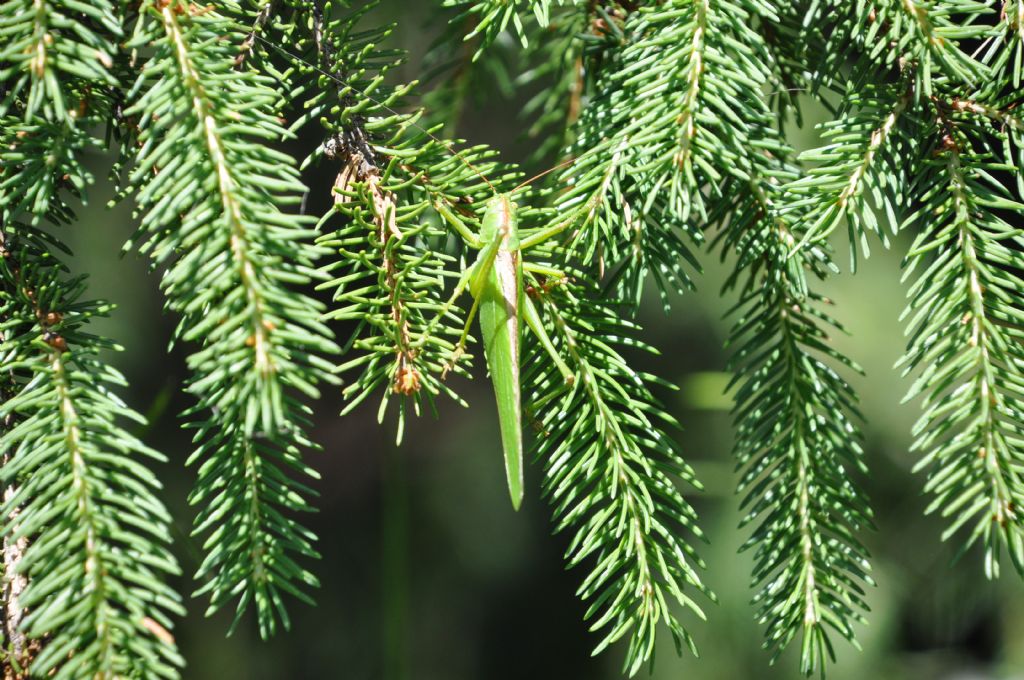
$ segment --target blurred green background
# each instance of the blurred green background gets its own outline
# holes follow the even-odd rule
[[[547,508],[537,499],[539,468],[528,471],[528,496],[521,513],[512,513],[505,488],[493,397],[480,369],[476,381],[457,384],[471,407],[442,402],[439,416],[410,421],[402,447],[393,446],[393,420],[378,427],[374,403],[340,419],[341,393],[329,389],[318,406],[315,437],[325,448],[311,458],[321,472],[319,514],[312,519],[324,558],[313,567],[322,580],[317,606],[292,605],[293,631],[261,643],[250,620],[226,639],[231,612],[204,618],[205,601],[188,599],[189,615],[174,632],[190,664],[184,677],[200,680],[327,678],[403,680],[599,679],[620,677],[621,649],[592,659],[593,638],[582,621],[584,608],[574,594],[582,574],[564,571],[562,556],[568,537],[551,535]],[[862,652],[840,642],[832,679],[877,678],[900,680],[1024,677],[1024,587],[1009,568],[1000,582],[986,582],[975,552],[954,563],[954,549],[940,543],[941,522],[923,517],[922,476],[910,474],[909,433],[919,406],[900,403],[909,383],[892,368],[905,345],[899,320],[906,288],[899,282],[899,260],[906,244],[898,241],[891,252],[877,247],[855,277],[845,272],[823,285],[852,335],[834,338],[838,347],[865,367],[867,377],[849,376],[862,399],[870,479],[864,480],[877,516],[877,531],[862,536],[872,552],[877,588],[870,590],[870,625],[859,629]],[[722,317],[733,301],[718,294],[726,271],[716,255],[706,255],[698,291],[676,300],[667,316],[653,297],[641,313],[647,339],[664,353],[658,357],[636,357],[638,364],[682,388],[660,395],[685,428],[678,438],[708,489],[693,499],[712,544],[703,548],[708,580],[721,602],[707,605],[708,623],[690,620],[702,658],[676,657],[669,636],[664,634],[652,677],[720,680],[798,678],[793,654],[770,668],[750,603],[749,555],[736,553],[747,533],[739,531],[727,399],[721,395],[729,321]],[[73,271],[91,273],[91,294],[117,302],[118,312],[95,327],[126,347],[111,359],[130,379],[129,403],[152,418],[144,439],[171,458],[159,471],[176,520],[176,548],[186,575],[178,585],[187,594],[198,560],[198,542],[188,536],[192,515],[185,501],[194,473],[182,467],[191,447],[178,415],[192,401],[183,395],[185,347],[166,349],[176,320],[163,312],[157,279],[137,255],[119,256],[133,229],[129,206],[103,208],[113,192],[102,183],[111,159],[97,156],[93,165],[99,179],[79,225],[65,232],[76,252]],[[504,99],[496,89],[479,91],[467,105],[457,133],[475,142],[491,142],[513,160],[522,160],[536,143],[521,137],[520,98]],[[376,11],[370,20],[401,20],[393,44],[411,51],[410,62],[398,78],[420,77],[424,51],[443,26],[430,14],[430,3],[393,2]],[[332,177],[315,171],[309,174],[311,211],[322,209]],[[800,147],[814,143],[811,111],[805,129],[792,135]],[[848,271],[846,247],[838,243],[837,261]],[[294,150],[304,154],[317,140],[313,134]]]

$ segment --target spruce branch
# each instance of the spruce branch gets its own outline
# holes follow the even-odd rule
[[[175,337],[200,345],[187,361],[193,375],[188,388],[199,400],[190,412],[198,446],[188,463],[201,463],[190,502],[199,508],[194,532],[205,535],[206,556],[196,576],[205,584],[196,592],[210,595],[210,613],[237,597],[236,623],[251,603],[256,607],[262,637],[289,625],[284,595],[310,601],[305,589],[317,586],[317,578],[298,561],[316,557],[313,535],[293,515],[310,511],[308,481],[318,474],[302,460],[302,450],[316,447],[303,432],[309,426],[309,408],[303,401],[318,397],[317,382],[334,382],[326,358],[337,350],[319,317],[322,305],[295,289],[320,278],[313,264],[322,251],[312,244],[314,233],[305,219],[283,212],[305,192],[291,158],[269,146],[287,136],[278,119],[281,97],[267,78],[235,69],[238,46],[246,41],[245,29],[217,11],[192,12],[186,3],[145,3],[129,47],[152,46],[154,53],[143,66],[127,113],[138,117],[138,146],[128,181],[136,190],[142,225],[133,243],[167,269],[161,281],[170,308],[182,315]]]
[[[19,626],[28,638],[15,662],[42,676],[60,678],[137,676],[175,678],[182,663],[170,634],[171,617],[184,614],[178,595],[164,583],[166,576],[179,573],[176,562],[168,550],[170,517],[155,495],[161,485],[143,461],[166,459],[124,430],[121,421],[145,422],[113,393],[125,384],[122,376],[97,358],[98,351],[115,347],[81,328],[93,316],[106,313],[108,306],[81,300],[84,278],[63,279],[61,265],[51,257],[49,239],[36,229],[13,221],[5,224],[0,328],[5,336],[0,348],[4,368],[17,378],[17,392],[0,404],[0,417],[11,424],[0,436],[0,448],[7,456],[0,478],[7,490],[1,511],[6,546],[17,546],[23,555],[15,568],[24,578],[16,604],[24,613]]]
[[[999,576],[999,557],[1004,548],[1018,572],[1024,572],[1024,543],[1019,509],[1024,489],[1018,467],[1022,455],[1016,434],[1021,417],[1021,376],[1020,325],[1022,314],[1013,292],[1020,284],[1020,230],[1008,223],[1003,215],[1022,214],[1024,208],[992,174],[1008,166],[999,162],[991,141],[991,122],[965,107],[934,100],[936,122],[931,131],[931,144],[920,175],[918,209],[906,221],[921,229],[906,259],[906,277],[916,274],[905,314],[910,340],[902,362],[906,373],[919,373],[906,398],[922,397],[923,414],[914,429],[914,448],[923,455],[915,470],[929,469],[926,490],[935,496],[927,512],[940,511],[950,522],[943,539],[965,530],[964,552],[979,540],[984,548],[985,574],[991,578]]]
[[[81,198],[92,177],[82,163],[84,152],[99,146],[86,130],[109,119],[112,112],[114,42],[122,33],[111,3],[9,2],[0,8],[4,38],[11,40],[0,53],[3,126],[0,130],[0,350],[6,384],[0,406],[3,498],[2,517],[5,571],[5,633],[11,647],[3,662],[5,675],[112,678],[127,676],[176,678],[182,662],[170,633],[171,619],[183,613],[178,596],[164,581],[179,570],[168,549],[170,517],[156,496],[160,483],[143,462],[164,459],[125,430],[124,421],[144,422],[113,393],[125,384],[122,376],[96,356],[113,343],[86,333],[82,325],[110,306],[81,300],[85,277],[68,278],[57,254],[64,248],[59,239],[38,227],[41,223],[64,224],[75,219],[67,199]]]
[[[739,429],[735,453],[745,471],[740,486],[750,511],[744,523],[759,522],[745,547],[757,547],[754,578],[761,621],[768,626],[766,643],[776,655],[800,634],[802,641],[801,670],[809,673],[832,657],[830,631],[854,642],[853,624],[864,620],[863,584],[871,584],[865,551],[855,534],[870,523],[870,511],[849,473],[863,470],[853,393],[829,362],[852,369],[850,361],[830,349],[823,329],[836,324],[816,306],[822,301],[808,292],[800,257],[790,259],[799,231],[789,221],[791,198],[781,186],[797,178],[797,168],[782,160],[792,155],[775,131],[764,93],[776,77],[758,22],[781,22],[769,3],[744,2],[713,3],[680,1],[629,13],[623,31],[628,40],[596,79],[596,93],[577,124],[577,161],[561,178],[570,188],[558,196],[558,213],[578,220],[571,245],[584,263],[596,259],[600,276],[606,256],[624,272],[636,266],[637,275],[623,277],[635,305],[646,272],[669,273],[693,257],[676,233],[695,217],[710,227],[721,224],[724,249],[735,251],[739,262],[728,287],[741,286],[741,316],[734,331],[737,379],[742,383],[735,412]],[[809,248],[808,265],[820,276],[831,266],[821,247]],[[701,242],[701,232],[690,232],[692,241]],[[802,225],[803,207],[792,218]]]
[[[906,262],[906,277],[916,274],[906,314],[910,339],[902,364],[906,374],[918,374],[907,398],[923,395],[924,413],[915,428],[915,447],[923,456],[917,468],[930,470],[926,489],[935,495],[928,512],[940,511],[951,520],[944,539],[966,529],[963,551],[979,540],[984,544],[986,574],[997,576],[1000,551],[1006,547],[1015,566],[1020,570],[1019,522],[1013,513],[1019,486],[1012,462],[1019,455],[1013,442],[1020,420],[1014,399],[1016,324],[1010,293],[1017,281],[1017,231],[1012,224],[1021,207],[1008,186],[1021,187],[1019,89],[1011,87],[1021,68],[1012,62],[1019,49],[1012,4],[1003,2],[996,20],[994,3],[950,0],[931,2],[872,3],[868,23],[840,16],[836,27],[849,37],[855,65],[837,118],[823,126],[829,143],[803,157],[820,164],[787,188],[800,197],[790,208],[810,211],[803,244],[820,243],[845,220],[855,256],[857,240],[867,253],[866,232],[876,232],[888,246],[881,225],[917,232]]]
[[[115,86],[116,82],[110,72],[115,52],[113,37],[121,35],[121,26],[113,4],[107,0],[85,3],[69,0],[8,0],[0,5],[0,41],[5,45],[0,50],[0,79],[4,84],[0,106],[0,116],[18,108],[28,120],[37,116],[50,121],[72,125],[80,115],[76,100],[88,87]]]
[[[825,145],[801,154],[800,160],[816,165],[786,189],[797,199],[789,205],[795,211],[807,210],[807,223],[800,245],[822,242],[845,221],[851,245],[852,268],[856,268],[857,245],[867,257],[871,252],[866,235],[874,233],[888,249],[889,236],[882,227],[887,223],[892,231],[900,224],[896,213],[907,204],[903,189],[909,174],[903,166],[903,159],[917,155],[916,126],[913,115],[907,116],[913,95],[908,84],[904,82],[889,86],[850,86],[838,117],[819,127]]]
[[[738,389],[733,413],[737,422],[736,455],[743,472],[739,488],[747,512],[742,523],[756,525],[743,549],[755,548],[754,580],[760,621],[767,625],[766,647],[773,649],[773,660],[799,634],[802,672],[809,674],[834,658],[830,630],[857,646],[853,623],[864,623],[863,585],[872,585],[866,553],[856,534],[871,524],[868,504],[850,475],[855,471],[866,472],[856,419],[856,396],[835,368],[858,370],[854,363],[830,347],[827,328],[843,328],[819,307],[830,302],[809,290],[805,268],[822,277],[832,266],[822,248],[793,249],[799,238],[795,224],[781,212],[782,186],[796,177],[796,169],[784,162],[788,151],[781,146],[768,155],[752,157],[750,181],[735,180],[727,193],[740,199],[735,207],[725,203],[716,220],[724,225],[718,240],[737,255],[736,269],[726,286],[739,288],[738,317],[729,342],[736,346],[732,364]]]
[[[654,351],[636,338],[636,326],[622,318],[618,305],[600,300],[581,274],[562,281],[537,282],[529,288],[538,299],[553,338],[577,379],[567,388],[558,369],[543,350],[533,346],[528,353],[524,378],[531,391],[527,409],[538,432],[533,448],[535,458],[544,462],[544,493],[552,507],[556,531],[573,531],[565,557],[570,568],[588,564],[590,570],[577,592],[589,605],[586,617],[601,637],[594,654],[621,639],[629,638],[623,669],[630,677],[653,658],[658,622],[665,622],[680,654],[684,645],[696,654],[695,643],[673,609],[676,604],[705,619],[704,613],[693,594],[699,592],[714,600],[696,569],[706,566],[683,535],[704,539],[694,511],[680,491],[679,482],[696,489],[702,488],[671,435],[678,425],[652,396],[649,386],[658,380],[630,369],[620,351],[623,347]]]
[[[606,65],[594,84],[595,95],[576,126],[575,162],[559,180],[570,188],[556,201],[560,212],[577,211],[579,224],[575,231],[577,254],[584,260],[598,260],[599,276],[610,270],[617,295],[638,303],[647,273],[653,273],[663,296],[668,288],[680,292],[693,286],[681,263],[698,268],[687,241],[702,242],[702,235],[692,227],[691,215],[706,216],[704,187],[717,184],[745,137],[742,126],[748,113],[759,120],[762,114],[746,108],[744,97],[735,97],[734,83],[765,82],[766,74],[757,60],[737,50],[736,32],[744,33],[753,12],[764,9],[748,1],[720,4],[680,1],[628,14],[622,31],[629,41]],[[729,102],[740,102],[740,109],[734,112]]]
[[[990,75],[988,68],[964,49],[963,45],[985,38],[993,29],[981,19],[992,11],[990,2],[982,0],[858,0],[854,3],[839,3],[839,15],[844,18],[839,31],[845,37],[859,69],[878,75],[880,69],[909,70],[913,75],[913,91],[919,99],[933,96],[935,81],[947,78],[968,86],[980,86]]]

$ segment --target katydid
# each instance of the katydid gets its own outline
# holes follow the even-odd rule
[[[495,390],[509,492],[514,509],[520,508],[523,496],[523,462],[520,363],[521,319],[525,321],[545,350],[551,356],[567,384],[574,383],[574,375],[557,351],[544,328],[538,311],[529,297],[524,294],[523,270],[548,276],[562,276],[550,268],[522,263],[522,250],[541,243],[568,228],[574,221],[569,218],[520,240],[515,205],[510,196],[537,178],[579,160],[575,158],[559,164],[525,182],[509,193],[495,195],[487,202],[479,237],[445,205],[435,202],[435,208],[455,229],[469,246],[481,250],[476,260],[460,277],[453,295],[423,335],[424,339],[468,287],[474,301],[453,356],[453,363],[463,351],[474,315],[479,313],[481,333],[488,368]],[[294,60],[301,62],[342,85],[348,86],[341,78],[254,34],[257,40]],[[413,122],[413,126],[443,146],[482,178],[493,190],[493,185],[469,162],[428,130]],[[401,115],[386,104],[363,92],[366,98],[396,115]]]
[[[523,269],[550,272],[522,262],[521,249],[541,242],[564,228],[560,225],[535,235],[525,242],[519,238],[515,204],[509,194],[499,194],[488,200],[478,237],[444,205],[435,206],[439,213],[448,220],[470,246],[481,250],[477,259],[461,276],[451,299],[442,311],[442,316],[467,287],[474,301],[455,351],[457,357],[464,346],[474,315],[478,313],[484,352],[496,397],[508,487],[513,507],[518,510],[524,494],[520,364],[521,319],[525,321],[546,351],[551,355],[567,383],[574,382],[574,375],[558,353],[543,326],[538,311],[529,296],[524,294]]]

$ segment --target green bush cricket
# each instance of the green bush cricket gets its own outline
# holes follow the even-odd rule
[[[523,270],[551,275],[551,270],[524,263],[521,254],[526,248],[543,242],[566,228],[568,221],[521,240],[518,232],[517,207],[509,194],[496,194],[487,204],[478,237],[446,206],[436,205],[438,212],[448,220],[468,245],[480,250],[477,260],[461,276],[451,299],[442,311],[442,316],[467,287],[474,301],[455,352],[454,359],[462,352],[474,315],[478,314],[485,356],[496,397],[509,493],[514,509],[520,508],[524,492],[523,471],[523,446],[520,371],[521,324],[523,320],[555,362],[568,384],[574,383],[574,375],[556,350],[542,323],[538,310],[529,296],[524,293]]]
[[[518,230],[517,207],[511,196],[538,178],[580,159],[574,158],[559,164],[521,184],[508,193],[498,193],[488,179],[466,159],[452,149],[449,144],[416,123],[410,124],[438,143],[486,182],[496,194],[487,202],[479,234],[475,234],[449,207],[439,202],[434,203],[434,208],[454,229],[468,246],[480,251],[476,261],[462,273],[450,298],[427,328],[422,343],[467,288],[473,299],[473,304],[449,365],[454,365],[463,353],[473,319],[478,314],[486,361],[496,396],[508,487],[513,506],[518,511],[524,495],[522,414],[520,375],[520,351],[523,320],[555,363],[568,386],[574,383],[575,376],[558,352],[543,326],[539,311],[524,290],[524,271],[560,280],[564,274],[551,268],[523,262],[522,252],[559,234],[575,222],[571,217],[521,239]],[[255,36],[261,42],[291,59],[301,62],[343,85],[348,85],[341,78],[320,68],[279,46]],[[359,94],[397,115],[395,110],[365,93]]]

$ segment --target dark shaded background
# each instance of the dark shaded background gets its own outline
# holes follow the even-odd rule
[[[593,638],[582,621],[584,608],[574,594],[582,574],[564,571],[562,556],[567,538],[551,535],[547,510],[537,499],[539,469],[528,470],[528,495],[521,513],[512,513],[505,488],[493,398],[480,370],[477,381],[458,385],[471,408],[441,402],[440,418],[410,421],[402,448],[393,446],[393,424],[376,425],[376,402],[340,419],[340,392],[330,389],[318,405],[315,437],[325,448],[311,457],[321,472],[319,514],[311,519],[324,559],[314,567],[323,582],[315,608],[292,604],[293,631],[261,643],[250,620],[227,639],[230,611],[204,619],[205,602],[188,599],[189,615],[174,632],[190,664],[184,677],[205,680],[312,678],[463,680],[618,678],[621,649],[592,659]],[[855,278],[845,273],[828,282],[822,290],[838,302],[837,315],[853,333],[834,342],[864,366],[868,377],[850,376],[862,399],[871,480],[864,480],[877,514],[878,532],[866,534],[879,587],[870,591],[870,626],[859,629],[863,652],[838,643],[839,660],[828,677],[905,680],[1024,677],[1024,588],[1010,568],[997,584],[985,581],[977,552],[952,565],[953,549],[940,543],[941,522],[923,517],[922,476],[909,473],[916,457],[907,451],[918,404],[900,404],[909,383],[892,368],[905,345],[898,317],[905,301],[897,264],[906,244],[898,241],[892,253],[877,249]],[[770,669],[750,603],[749,556],[736,554],[747,533],[739,531],[727,399],[721,396],[728,322],[721,317],[732,301],[718,295],[725,269],[708,254],[699,292],[675,300],[668,316],[653,298],[641,313],[648,340],[665,352],[662,357],[638,357],[637,362],[682,388],[662,395],[685,428],[679,439],[708,490],[693,499],[712,544],[701,551],[708,564],[707,579],[722,602],[707,607],[709,623],[690,620],[703,658],[675,657],[668,634],[663,636],[653,678],[798,678],[795,654]],[[177,548],[186,576],[198,567],[198,543],[188,536],[192,515],[185,502],[194,474],[182,466],[192,447],[177,415],[192,402],[180,392],[186,377],[183,347],[165,353],[176,320],[163,313],[157,280],[140,257],[118,255],[133,228],[129,205],[105,211],[111,192],[100,184],[92,192],[80,225],[66,232],[77,254],[73,270],[91,273],[91,293],[118,303],[116,316],[96,323],[97,330],[126,345],[112,360],[130,379],[129,403],[152,418],[144,439],[172,459],[158,471],[166,486],[165,499],[177,516]],[[526,156],[533,144],[519,137],[518,102],[484,90],[467,107],[457,132],[473,141],[492,143],[514,161]],[[422,29],[428,4],[395,1],[370,15],[381,21],[401,19],[393,42],[414,54],[401,78],[419,77],[423,51],[441,24]],[[314,172],[306,179],[322,192],[310,199],[322,205],[331,177]],[[809,128],[792,136],[803,147],[815,142]],[[97,157],[93,166],[102,179],[111,161]],[[188,576],[179,583],[183,593],[195,587]],[[839,262],[846,266],[846,248],[840,244]]]

